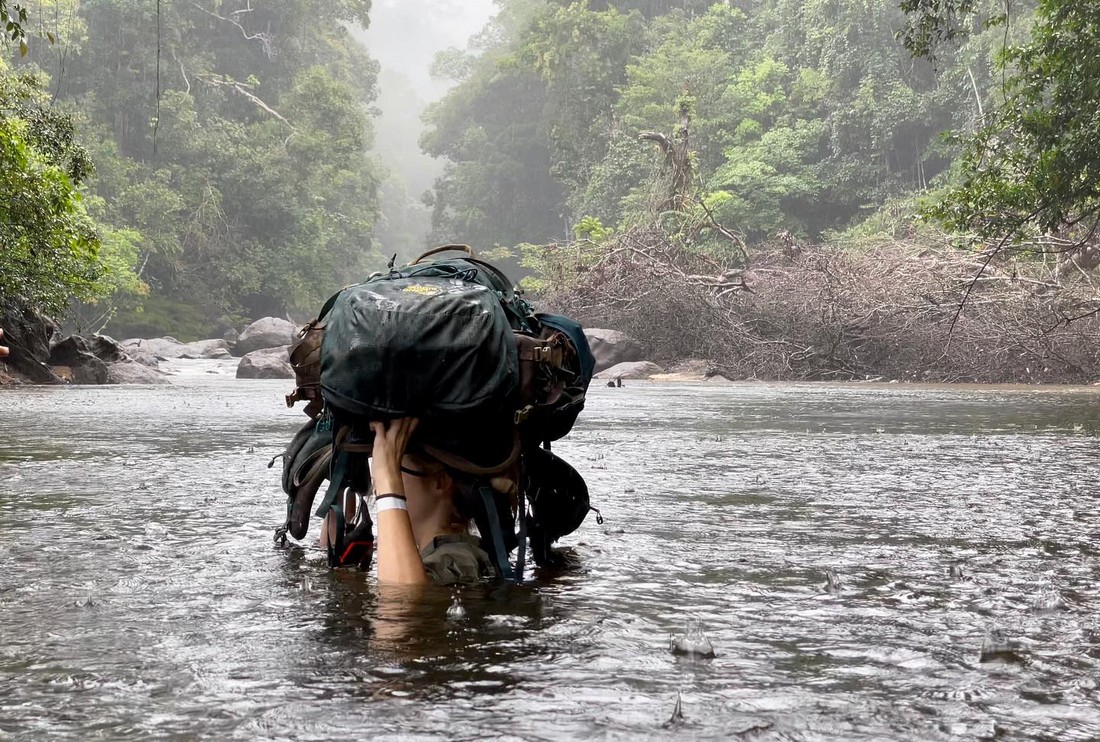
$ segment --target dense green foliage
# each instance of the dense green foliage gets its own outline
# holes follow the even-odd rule
[[[0,289],[59,309],[76,297],[86,322],[124,332],[196,334],[239,323],[244,317],[311,309],[328,291],[381,265],[381,252],[414,253],[430,208],[433,242],[468,242],[482,248],[586,239],[592,246],[643,222],[721,224],[753,242],[779,233],[812,238],[851,227],[926,193],[931,211],[951,228],[986,238],[1028,239],[1041,232],[1080,237],[1100,215],[1097,179],[1100,13],[1093,3],[1041,0],[1018,0],[779,0],[498,0],[498,14],[467,49],[440,54],[435,70],[457,85],[428,111],[422,147],[445,164],[426,207],[416,203],[424,182],[392,180],[369,158],[378,69],[346,29],[367,20],[371,0],[275,0],[255,7],[247,0],[161,4],[123,0],[39,0],[23,8],[4,1],[12,69],[0,70],[0,120],[5,198],[0,216],[6,246]],[[692,248],[720,259],[732,241],[709,228],[692,235]],[[412,121],[396,124],[385,143],[390,154],[411,149]],[[388,99],[411,110],[410,93],[395,74]]]
[[[1068,239],[1070,245],[1094,234],[1100,217],[1100,76],[1100,5],[1068,0],[1040,0],[1029,36],[1007,46],[999,61],[1005,73],[1003,97],[989,113],[983,127],[969,141],[959,164],[959,181],[929,203],[929,211],[950,228],[1001,244],[1027,243],[1040,236],[1055,235]],[[936,55],[959,24],[958,19],[975,10],[971,2],[945,2],[933,13],[916,11],[908,33],[917,54]],[[1017,4],[1008,8],[1017,13],[1030,9]]]
[[[89,176],[90,164],[86,151],[75,141],[73,119],[48,107],[41,79],[35,75],[13,74],[0,58],[0,248],[0,305],[17,298],[28,305],[57,313],[65,308],[71,297],[90,299],[95,296],[101,269],[99,258],[100,242],[94,225],[85,208],[77,186]]]
[[[447,65],[461,83],[430,114],[425,147],[453,163],[438,183],[434,217],[437,234],[486,245],[565,238],[569,226],[588,216],[619,227],[635,222],[662,199],[652,191],[663,154],[637,138],[642,131],[674,136],[683,110],[690,112],[691,177],[695,188],[722,221],[754,239],[785,231],[810,236],[850,225],[889,201],[924,189],[951,164],[951,152],[941,143],[941,131],[974,128],[999,81],[994,63],[998,35],[983,28],[944,54],[938,66],[914,59],[896,34],[906,21],[895,0],[814,2],[790,0],[739,0],[728,2],[544,2],[505,0],[501,17],[479,47]]]
[[[367,154],[371,136],[367,107],[373,98],[377,67],[347,33],[345,23],[366,22],[370,0],[281,0],[254,5],[248,2],[136,3],[129,0],[45,0],[27,5],[31,18],[55,37],[57,43],[33,45],[22,62],[48,71],[58,104],[80,113],[84,141],[96,165],[94,215],[126,231],[113,233],[114,259],[138,268],[153,297],[134,303],[135,284],[115,284],[114,303],[123,309],[174,303],[198,309],[208,332],[241,318],[310,307],[334,287],[379,265],[371,236],[377,213],[379,177]],[[135,313],[119,314],[123,327],[147,324]]]

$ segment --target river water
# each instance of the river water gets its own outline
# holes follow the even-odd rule
[[[0,739],[574,739],[919,740],[958,739],[1091,740],[1100,738],[1100,521],[1095,490],[1100,394],[1086,390],[628,383],[622,390],[594,387],[578,428],[555,448],[585,475],[606,523],[590,518],[567,542],[581,568],[519,585],[433,590],[421,597],[380,589],[368,574],[329,571],[317,549],[276,550],[270,535],[285,513],[276,470],[266,466],[305,417],[282,404],[289,382],[235,381],[224,364],[185,363],[171,387],[23,388],[0,392]],[[671,651],[707,641],[713,658]],[[466,615],[447,618],[456,599]]]

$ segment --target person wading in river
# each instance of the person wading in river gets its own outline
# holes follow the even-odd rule
[[[375,433],[371,466],[377,513],[377,561],[378,577],[381,582],[410,585],[432,583],[448,585],[474,582],[493,575],[493,568],[488,554],[479,547],[478,539],[469,533],[470,518],[460,514],[455,481],[441,463],[425,455],[406,452],[409,440],[418,423],[416,418],[403,418],[392,421],[371,423],[371,429]],[[325,521],[321,536],[321,544],[327,546],[329,529],[335,526],[331,517]],[[511,481],[497,480],[494,485],[510,485]]]
[[[404,267],[383,271],[330,297],[314,320],[303,327],[289,355],[297,383],[286,404],[305,401],[309,419],[284,450],[282,486],[287,495],[287,520],[274,531],[277,544],[304,538],[314,515],[326,524],[322,540],[331,567],[369,569],[375,558],[381,582],[403,584],[470,582],[483,576],[522,582],[529,548],[538,566],[560,569],[563,561],[551,548],[554,541],[576,530],[591,509],[587,486],[578,473],[550,452],[550,445],[569,433],[583,406],[595,363],[581,325],[568,317],[535,312],[501,270],[477,258],[468,246],[447,245],[429,251]],[[378,512],[378,539],[363,498],[373,491]],[[438,252],[465,252],[460,258],[433,258]],[[477,544],[469,534],[471,520],[476,526]]]

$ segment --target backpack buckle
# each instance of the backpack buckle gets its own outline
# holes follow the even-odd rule
[[[563,355],[561,347],[556,345],[540,345],[531,348],[531,356],[533,361],[540,363],[544,363],[556,367],[562,366]]]

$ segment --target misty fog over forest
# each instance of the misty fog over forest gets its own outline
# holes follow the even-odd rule
[[[431,231],[431,212],[420,199],[442,172],[442,162],[424,153],[418,144],[423,128],[421,118],[428,104],[441,98],[455,81],[432,75],[432,65],[437,53],[453,48],[464,49],[469,39],[483,28],[492,14],[492,0],[446,0],[432,4],[430,11],[416,3],[399,0],[380,0],[373,3],[369,29],[353,32],[380,64],[374,151],[393,176],[382,189],[382,220],[377,233],[385,249],[400,252],[402,258],[410,258]]]

